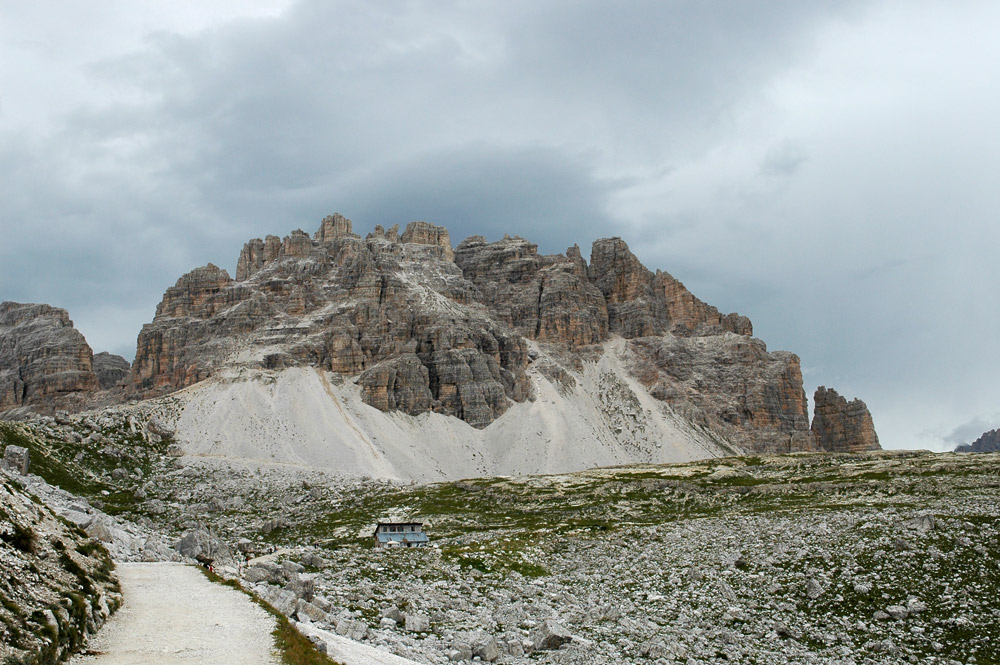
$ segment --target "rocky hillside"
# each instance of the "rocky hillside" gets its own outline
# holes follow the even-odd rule
[[[0,413],[23,407],[50,411],[57,407],[81,408],[95,403],[95,393],[113,388],[128,375],[129,363],[123,358],[105,352],[95,356],[81,333],[77,331],[65,310],[42,304],[24,304],[7,301],[0,303]]]
[[[5,663],[58,663],[82,645],[87,635],[95,633],[121,602],[118,585],[113,575],[113,564],[106,550],[78,528],[71,527],[48,508],[26,492],[16,475],[0,471],[0,658]]]
[[[670,274],[646,270],[619,237],[595,241],[588,264],[575,245],[562,254],[540,255],[536,245],[518,237],[489,242],[476,235],[452,248],[447,229],[423,222],[410,223],[405,230],[377,228],[364,238],[354,233],[349,219],[336,215],[324,219],[316,234],[295,231],[281,240],[275,236],[249,241],[240,254],[235,278],[213,265],[193,270],[166,292],[153,320],[139,334],[132,381],[146,398],[169,393],[233,369],[274,370],[296,366],[310,366],[356,383],[363,403],[385,412],[447,415],[480,429],[489,427],[513,407],[538,400],[543,381],[562,395],[581,394],[580,382],[589,367],[611,354],[626,367],[626,378],[670,416],[684,420],[686,430],[700,430],[727,449],[770,452],[872,446],[874,434],[860,442],[843,438],[869,432],[853,424],[854,414],[830,408],[823,428],[810,430],[798,357],[788,352],[770,352],[752,333],[751,321],[735,314],[725,315],[696,298]],[[588,395],[602,403],[606,394]],[[851,422],[838,425],[841,414]],[[630,389],[632,401],[642,398]]]
[[[956,452],[1000,452],[1000,428],[986,432],[971,444],[962,444],[956,447]]]
[[[471,661],[521,664],[719,662],[883,664],[909,661],[945,665],[997,662],[1000,523],[997,457],[898,451],[729,457],[667,465],[640,465],[543,476],[495,477],[426,484],[354,478],[296,465],[257,465],[214,457],[172,456],[175,446],[160,417],[181,395],[85,414],[0,425],[3,438],[31,448],[47,478],[80,484],[78,491],[91,499],[71,498],[66,515],[109,543],[117,559],[177,558],[162,542],[189,556],[205,555],[292,619],[303,632],[324,643],[341,636],[421,662]],[[427,549],[372,550],[372,524],[383,518],[423,520],[432,543]],[[240,568],[218,552],[275,552]],[[117,527],[91,508],[100,504],[115,515]],[[39,494],[46,503],[66,503],[49,493]],[[44,487],[32,480],[32,494]]]
[[[981,459],[964,455],[877,451],[864,453],[802,454],[715,459],[668,466],[642,465],[556,475],[474,479],[423,485],[333,477],[310,469],[224,464],[215,459],[185,459],[184,466],[157,478],[133,514],[150,516],[159,529],[180,538],[196,522],[246,551],[281,551],[242,570],[242,582],[299,623],[310,636],[341,635],[422,662],[493,662],[511,665],[593,663],[658,665],[665,662],[818,663],[996,663],[1000,657],[996,597],[1000,590],[1000,481],[997,454]],[[432,544],[426,549],[372,550],[373,523],[385,518],[423,521]]]

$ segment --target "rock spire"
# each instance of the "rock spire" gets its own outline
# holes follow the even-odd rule
[[[833,452],[858,452],[881,449],[871,415],[863,400],[855,399],[849,402],[834,390],[819,386],[814,397],[814,416],[811,429],[818,446],[822,450]]]

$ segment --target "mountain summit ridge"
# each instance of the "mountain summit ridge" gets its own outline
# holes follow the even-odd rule
[[[606,463],[680,459],[717,454],[870,449],[879,447],[865,404],[834,399],[835,391],[822,394],[822,427],[810,427],[799,359],[794,353],[768,350],[744,315],[723,313],[699,299],[668,272],[647,270],[620,237],[594,240],[588,262],[575,244],[561,254],[539,254],[537,245],[515,235],[491,242],[474,235],[452,247],[448,229],[426,222],[412,222],[403,230],[379,226],[362,238],[348,218],[336,213],[323,219],[314,235],[298,229],[283,238],[272,235],[247,241],[239,255],[235,279],[213,263],[189,271],[165,292],[152,321],[142,326],[130,375],[121,382],[129,396],[147,399],[211,385],[221,389],[244,375],[259,381],[292,368],[315,368],[328,386],[349,383],[336,399],[411,418],[438,413],[489,433],[447,435],[490,443],[493,458],[505,458],[496,432],[509,430],[510,424],[493,426],[516,405],[536,405],[516,412],[539,426],[523,442],[524,452],[553,438],[544,432],[572,429],[578,437],[599,439],[613,453]],[[690,442],[689,451],[657,452],[662,437]],[[574,414],[575,421],[553,419],[536,401]],[[318,392],[321,386],[298,377],[292,383]],[[212,433],[189,422],[191,432],[210,437]],[[602,456],[595,452],[588,462],[600,465]],[[213,399],[205,392],[202,407]]]
[[[595,240],[588,263],[575,245],[562,254],[539,254],[537,245],[515,235],[492,242],[473,235],[452,248],[447,228],[424,222],[412,222],[404,229],[376,227],[362,239],[346,216],[327,216],[312,236],[298,229],[286,236],[249,240],[240,253],[235,279],[211,264],[188,273],[166,292],[155,317],[139,334],[133,380],[143,396],[161,395],[199,382],[228,365],[274,369],[305,365],[355,379],[365,403],[385,412],[444,413],[481,429],[534,395],[526,370],[533,365],[565,390],[573,390],[574,374],[603,353],[602,345],[622,337],[636,378],[656,398],[694,423],[718,433],[730,444],[753,453],[824,449],[810,428],[798,357],[788,352],[768,352],[763,342],[752,337],[752,322],[737,314],[724,314],[698,299],[668,272],[647,270],[620,237]]]

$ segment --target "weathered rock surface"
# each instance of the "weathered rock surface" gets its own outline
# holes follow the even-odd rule
[[[96,391],[100,387],[98,378],[93,369],[93,353],[83,336],[74,327],[65,310],[42,304],[24,304],[7,301],[0,304],[0,411],[25,406],[44,406],[67,394],[82,391]]]
[[[0,591],[3,601],[0,611],[0,658],[5,662],[59,662],[81,647],[87,635],[94,633],[121,603],[118,585],[112,573],[113,565],[107,552],[99,545],[68,525],[0,472]]]
[[[547,619],[537,626],[531,634],[533,646],[535,650],[554,650],[567,643],[572,641],[572,636],[567,629],[556,621],[551,619]]]
[[[962,444],[956,447],[956,452],[1000,452],[1000,428],[983,433],[976,441],[971,444]]]
[[[350,222],[339,215],[326,218],[314,239],[299,230],[281,241],[250,241],[242,252],[235,282],[225,271],[210,265],[185,275],[165,294],[153,322],[145,326],[139,336],[133,380],[146,396],[166,393],[201,381],[226,363],[247,364],[273,369],[291,365],[309,365],[344,375],[359,376],[365,398],[373,407],[418,413],[433,410],[460,418],[479,428],[490,423],[514,402],[528,398],[526,342],[513,331],[494,322],[472,299],[473,285],[463,278],[453,259],[446,230],[426,223],[411,223],[401,237],[395,229],[376,231],[363,240],[351,231]]]
[[[231,337],[247,331],[243,328],[256,318],[251,304],[242,309],[249,310],[244,317],[240,312],[232,312],[227,316],[213,319],[215,314],[237,304],[240,294],[226,288],[233,282],[226,271],[210,264],[194,270],[180,278],[173,288],[168,289],[156,312],[156,319],[174,321],[175,325],[166,330],[148,325],[143,327],[138,339],[137,357],[133,367],[133,379],[147,394],[179,388],[195,383],[209,376],[216,362],[224,357]],[[220,292],[228,296],[228,300],[218,298]]]
[[[2,462],[0,462],[0,468],[8,470],[19,475],[27,475],[30,468],[30,455],[28,450],[24,447],[13,445],[5,446]]]
[[[586,264],[576,246],[567,250],[567,255],[537,255],[537,246],[519,237],[506,237],[501,241],[489,243],[481,236],[472,236],[461,243],[455,251],[455,262],[462,270],[463,275],[476,286],[475,297],[488,308],[493,319],[513,329],[526,338],[575,346],[595,344],[606,339],[608,332],[607,311],[603,296],[588,279]]]
[[[123,357],[106,352],[94,353],[92,365],[93,370],[97,377],[100,388],[105,390],[113,388],[119,385],[130,376],[131,364]]]
[[[811,429],[820,450],[835,452],[856,452],[881,449],[875,430],[871,415],[865,403],[857,398],[849,402],[835,391],[822,386],[817,389],[814,398],[814,416]]]
[[[668,274],[660,271],[655,274],[644,267],[620,238],[597,240],[593,245],[589,275],[604,296],[607,304],[610,331],[628,338],[643,337],[665,333],[706,335],[727,332],[748,336],[752,335],[752,326],[749,320],[736,314],[722,315],[714,308],[697,299],[677,280]]]
[[[768,352],[762,340],[730,332],[715,335],[643,337],[632,342],[638,357],[633,370],[653,396],[668,403],[677,411],[692,421],[719,433],[747,450],[766,453],[812,450],[815,445],[809,432],[807,407],[798,356],[787,352]]]

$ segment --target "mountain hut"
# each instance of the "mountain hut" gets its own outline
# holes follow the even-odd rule
[[[374,531],[375,546],[380,548],[391,547],[424,547],[428,545],[429,539],[424,531],[422,522],[379,522]]]

